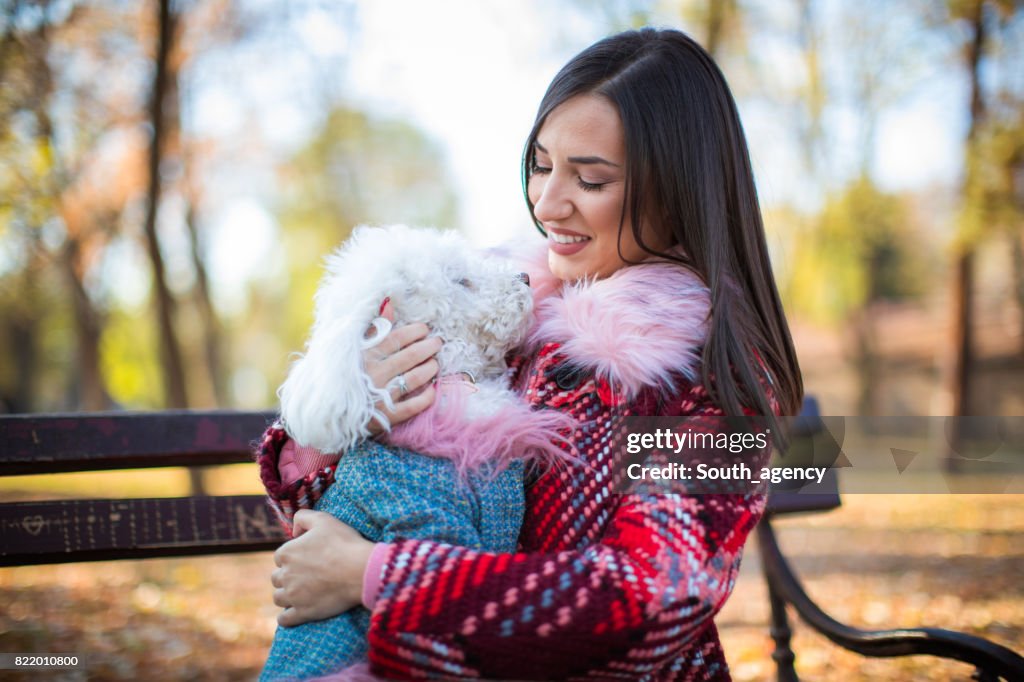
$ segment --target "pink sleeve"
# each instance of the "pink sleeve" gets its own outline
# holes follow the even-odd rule
[[[323,453],[313,447],[297,446],[294,440],[289,439],[282,449],[278,461],[278,469],[282,484],[287,485],[323,468],[337,463],[339,455],[335,453]]]
[[[386,557],[391,546],[389,543],[377,543],[374,548],[367,563],[363,578],[362,603],[368,609],[372,610],[377,600]]]

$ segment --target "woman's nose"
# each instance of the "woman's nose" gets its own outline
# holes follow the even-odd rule
[[[534,180],[539,186],[537,190],[540,194],[534,198],[534,205],[533,212],[536,219],[542,222],[564,220],[572,214],[572,203],[565,193],[562,184],[555,178],[549,176]]]

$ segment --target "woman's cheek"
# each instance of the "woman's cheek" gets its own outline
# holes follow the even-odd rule
[[[543,189],[542,179],[539,175],[534,175],[529,178],[527,185],[527,195],[531,204],[535,207],[541,196]]]

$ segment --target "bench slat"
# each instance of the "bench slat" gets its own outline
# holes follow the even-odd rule
[[[106,413],[82,415],[21,415],[0,417],[0,476],[132,468],[220,464],[253,461],[252,446],[275,416],[272,412],[215,411],[211,412],[176,411],[153,413]]]
[[[261,495],[189,498],[67,500],[36,502],[14,502],[0,505],[0,566],[41,564],[113,559],[268,550],[275,548],[287,538]]]

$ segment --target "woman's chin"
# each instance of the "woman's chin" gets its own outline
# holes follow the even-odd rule
[[[549,269],[553,276],[564,282],[574,282],[586,279],[604,279],[627,264],[620,260],[613,264],[596,262],[592,259],[583,259],[580,254],[572,256],[562,256],[549,249],[548,254],[548,263]]]
[[[571,258],[557,254],[549,249],[548,254],[548,262],[550,273],[563,282],[573,282],[585,276],[586,272],[582,264],[574,262]]]

